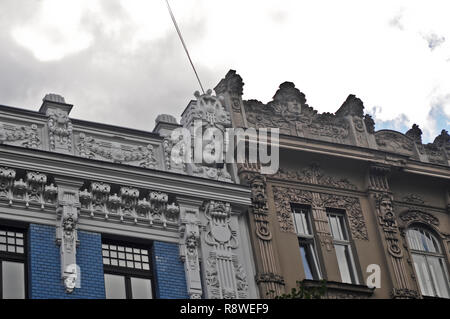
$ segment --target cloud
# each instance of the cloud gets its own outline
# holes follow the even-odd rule
[[[403,16],[403,11],[397,14],[391,19],[390,18],[389,24],[391,27],[396,28],[400,30],[404,30],[404,27],[401,21],[401,20]]]
[[[427,41],[429,49],[432,51],[439,46],[445,42],[445,37],[441,36],[439,36],[435,33],[431,33],[423,36],[423,38]]]
[[[350,93],[356,94],[371,111],[375,106],[377,125],[403,129],[417,122],[431,140],[449,123],[434,121],[435,112],[430,113],[437,99],[450,94],[450,43],[439,39],[450,37],[450,21],[446,12],[446,1],[431,0],[425,3],[412,0],[398,0],[363,3],[355,0],[329,1],[267,0],[229,1],[209,0],[171,0],[172,6],[205,88],[213,88],[229,69],[236,69],[245,81],[244,98],[270,101],[280,83],[290,80],[306,94],[309,104],[321,112],[334,112]],[[42,97],[49,92],[63,94],[68,102],[74,104],[73,117],[148,130],[152,130],[155,117],[160,113],[180,114],[198,87],[163,1],[133,0],[20,0],[2,0],[0,4],[0,73],[0,103],[37,110]],[[433,51],[424,40],[424,34],[432,37]],[[450,115],[450,109],[445,102],[441,108],[446,117]],[[391,26],[402,27],[400,33]]]

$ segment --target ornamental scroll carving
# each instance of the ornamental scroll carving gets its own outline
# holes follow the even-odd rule
[[[408,210],[408,211],[401,214],[400,213],[400,218],[404,223],[419,222],[424,223],[429,225],[439,227],[439,221],[437,218],[430,214],[419,210]]]
[[[206,257],[205,277],[207,285],[208,297],[214,299],[236,299],[247,298],[248,294],[248,284],[246,272],[235,251],[239,245],[237,233],[231,226],[231,208],[229,203],[214,201],[209,201],[204,203],[204,209],[205,215],[208,220],[204,237],[204,242],[208,247]]]
[[[277,186],[273,186],[274,201],[281,230],[285,232],[295,233],[291,203],[297,203],[311,206],[314,209],[319,209],[323,211],[327,208],[335,208],[345,210],[349,222],[351,234],[353,239],[362,240],[368,240],[368,234],[366,225],[358,197],[352,197],[341,195],[313,192],[294,188],[290,188]],[[325,242],[328,246],[328,238],[330,234],[324,233]],[[322,220],[321,223],[327,223],[327,220]],[[325,229],[329,229],[327,226]]]
[[[155,155],[155,148],[150,144],[143,146],[137,146],[125,145],[114,142],[109,142],[98,140],[91,136],[88,136],[81,132],[79,135],[77,146],[78,151],[81,157],[105,160],[117,163],[129,164],[152,169],[157,168],[157,161]]]
[[[318,164],[313,164],[309,167],[299,171],[295,170],[289,170],[284,168],[280,168],[276,174],[270,176],[270,178],[283,180],[284,181],[291,181],[303,183],[308,184],[313,184],[351,190],[357,190],[357,187],[348,180],[344,178],[338,179],[331,176],[325,175],[323,171]]]
[[[122,222],[127,221],[135,223],[143,222],[151,226],[155,224],[161,225],[166,228],[168,224],[177,225],[180,211],[179,207],[175,202],[169,203],[169,198],[167,194],[159,192],[149,191],[147,196],[142,196],[138,189],[130,187],[120,187],[119,193],[111,194],[111,185],[104,183],[94,182],[90,184],[89,189],[85,189],[79,192],[81,207],[81,211],[88,214],[92,217],[100,216],[107,220],[109,219],[118,220]]]

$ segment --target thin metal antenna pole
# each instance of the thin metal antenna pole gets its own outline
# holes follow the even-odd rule
[[[205,91],[202,84],[196,69],[192,60],[190,56],[189,52],[182,35],[175,18],[168,0],[166,0],[166,3],[172,20],[183,46],[188,58],[193,70],[195,74],[203,94],[205,94]]]

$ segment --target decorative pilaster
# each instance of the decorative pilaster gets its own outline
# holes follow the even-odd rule
[[[257,264],[257,273],[256,280],[260,291],[260,295],[264,298],[268,298],[273,295],[278,296],[285,292],[284,284],[284,279],[281,274],[279,262],[275,254],[272,238],[272,233],[268,218],[268,212],[266,190],[266,181],[264,176],[260,175],[248,167],[247,168],[241,167],[239,175],[241,182],[251,187],[252,191],[252,204],[249,210],[250,214],[250,227],[255,231],[256,235],[255,252],[260,260]]]
[[[57,215],[57,228],[56,235],[57,242],[60,246],[61,260],[61,276],[65,287],[66,293],[72,293],[76,287],[77,280],[81,274],[78,273],[78,268],[76,258],[76,253],[78,242],[77,225],[79,216],[79,212],[81,205],[79,199],[79,189],[82,185],[82,182],[60,178],[55,178],[58,185],[58,207],[56,211]]]
[[[381,239],[385,248],[385,254],[387,259],[389,271],[393,288],[391,294],[393,298],[401,298],[403,299],[418,298],[419,294],[409,278],[410,271],[406,262],[406,247],[403,243],[398,225],[397,217],[394,211],[392,194],[391,194],[388,182],[389,167],[374,165],[370,168],[369,175],[369,192],[375,207],[378,223],[378,228]]]
[[[208,201],[204,203],[203,211],[207,220],[207,224],[205,229],[204,240],[206,247],[203,247],[203,252],[205,267],[205,274],[207,297],[214,299],[244,299],[248,297],[248,284],[246,272],[243,265],[241,264],[236,250],[239,248],[239,242],[237,230],[232,228],[232,214],[231,207],[229,203],[214,201]]]
[[[177,198],[180,206],[180,255],[184,264],[188,293],[191,299],[201,299],[203,295],[203,291],[201,279],[200,260],[200,229],[199,208],[202,202],[193,200],[181,198]]]

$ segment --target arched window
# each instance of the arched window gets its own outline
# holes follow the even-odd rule
[[[445,258],[438,240],[435,236],[425,229],[417,227],[413,227],[407,231],[407,235],[409,246],[411,250],[413,261],[419,284],[421,289],[422,295],[436,297],[449,298],[449,278],[446,265],[445,264]]]

